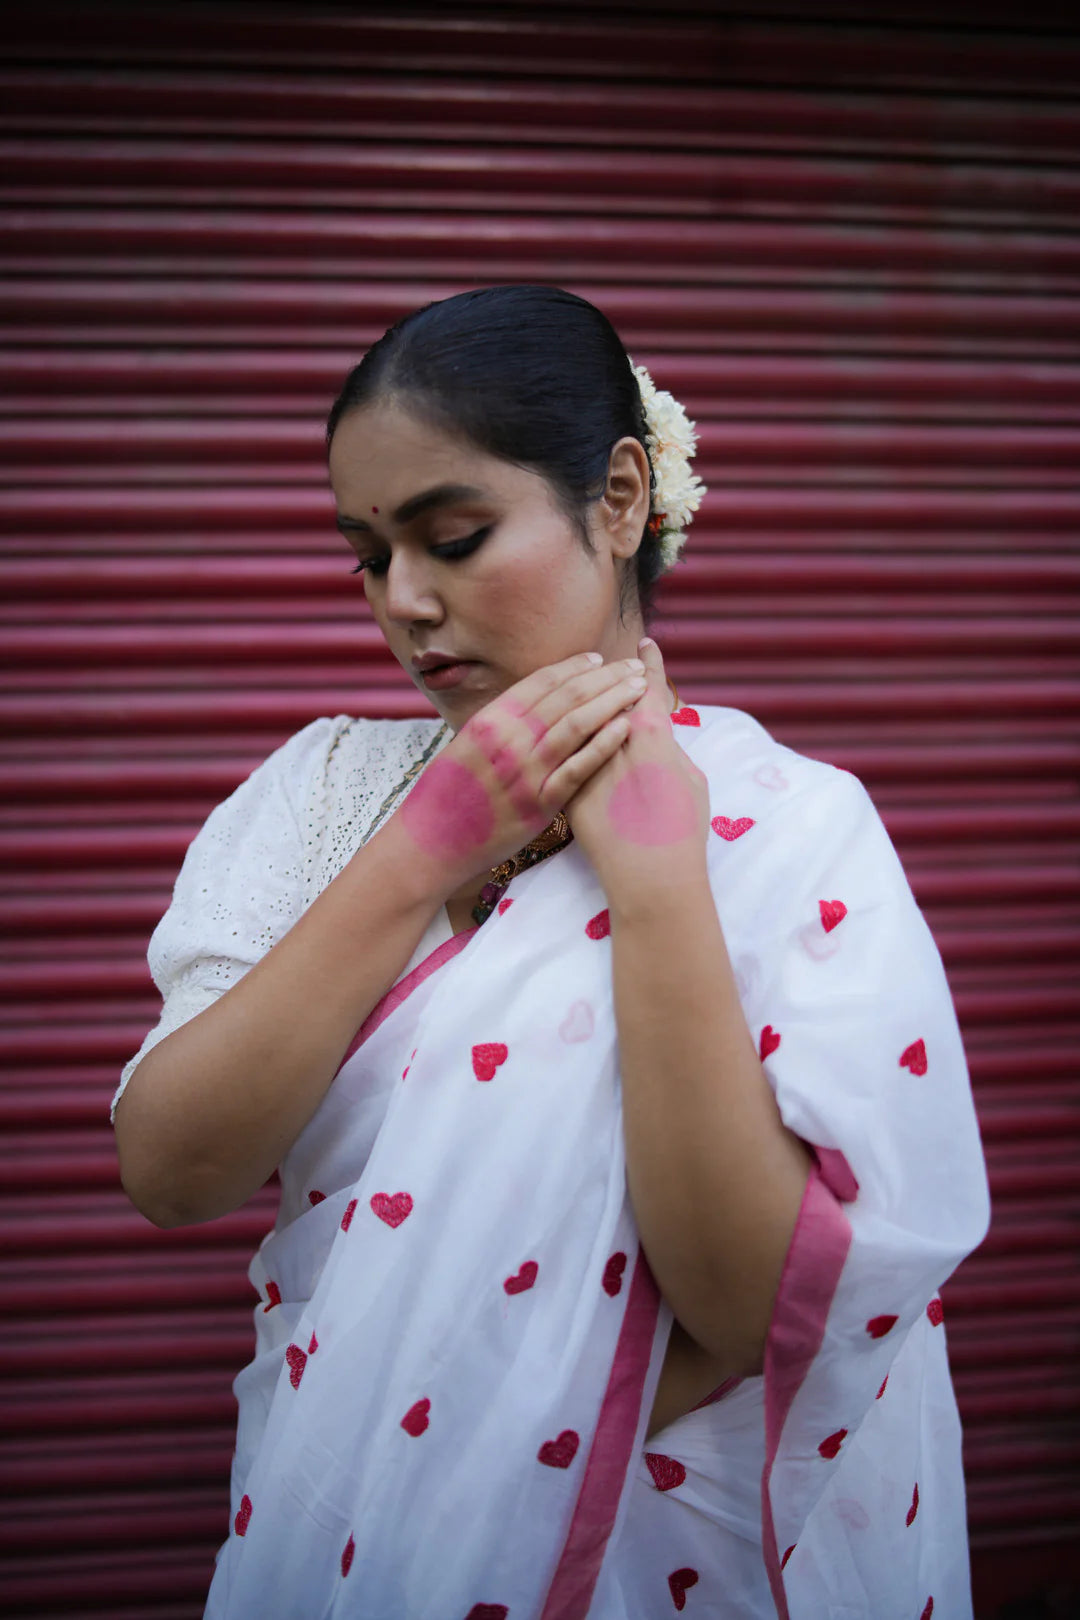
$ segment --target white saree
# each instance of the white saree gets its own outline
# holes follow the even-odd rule
[[[737,710],[680,710],[676,736],[710,782],[709,874],[744,1008],[786,1123],[817,1153],[771,1323],[763,1375],[735,1383],[646,1442],[644,1433],[672,1322],[640,1248],[626,1187],[606,899],[576,846],[520,876],[484,926],[453,938],[441,916],[397,983],[367,1020],[320,1107],[282,1164],[280,1216],[254,1260],[256,1355],[235,1381],[239,1413],[230,1534],[219,1556],[206,1620],[654,1620],[684,1612],[688,1620],[965,1620],[971,1617],[960,1440],[937,1289],[987,1229],[987,1186],[961,1044],[940,959],[875,809],[854,777],[786,750]],[[437,724],[335,721],[309,727],[256,772],[196,838],[150,956],[167,1001],[147,1047],[211,1000],[268,947],[397,800],[390,789],[437,746]],[[287,799],[284,833],[266,832]]]

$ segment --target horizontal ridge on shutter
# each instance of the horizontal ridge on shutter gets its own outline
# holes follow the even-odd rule
[[[696,423],[706,495],[681,566],[661,583],[655,629],[684,702],[746,708],[789,745],[858,774],[878,804],[943,953],[966,1041],[995,1202],[991,1236],[943,1292],[963,1421],[978,1614],[1078,1579],[1075,1428],[1080,1126],[1078,1083],[1080,432],[1080,42],[1045,6],[985,0],[977,21],[951,0],[898,0],[880,20],[853,4],[774,0],[736,15],[690,0],[662,19],[643,0],[319,14],[298,7],[156,7],[152,30],[128,7],[39,4],[12,15],[0,77],[3,351],[0,355],[0,640],[0,907],[7,1175],[0,1202],[9,1397],[0,1466],[11,1483],[0,1578],[11,1614],[197,1620],[226,1523],[234,1375],[252,1346],[247,1260],[274,1218],[273,1186],[223,1221],[161,1233],[137,1216],[119,1187],[107,1108],[119,1072],[157,1015],[144,952],[189,841],[208,812],[287,736],[318,715],[413,717],[429,708],[384,650],[332,518],[322,424],[345,371],[388,325],[416,306],[492,280],[556,281],[593,300]]]

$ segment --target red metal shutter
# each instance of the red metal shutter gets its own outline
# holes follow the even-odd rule
[[[991,1238],[945,1292],[952,1354],[965,1421],[978,1613],[989,1618],[1007,1598],[1077,1589],[1080,1089],[1076,1076],[1078,917],[1077,534],[1080,431],[1079,40],[1037,29],[1033,6],[983,5],[970,29],[941,6],[810,6],[727,14],[703,3],[663,17],[643,4],[308,11],[301,7],[22,7],[0,68],[3,368],[2,821],[5,1184],[0,1200],[6,1398],[2,1594],[9,1615],[196,1617],[225,1524],[235,1374],[251,1350],[247,1257],[270,1220],[270,1195],[209,1226],[160,1235],[130,1209],[118,1185],[106,1106],[119,1069],[157,1014],[143,954],[187,842],[208,811],[269,750],[314,715],[415,713],[418,698],[383,653],[331,523],[321,450],[322,420],[345,369],[398,313],[463,287],[498,280],[552,280],[593,298],[698,423],[708,496],[684,564],[663,591],[658,632],[685,698],[744,706],[793,746],[853,769],[881,806],[946,958],[967,1041],[996,1200]]]

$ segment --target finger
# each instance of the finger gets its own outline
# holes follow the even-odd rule
[[[548,813],[563,808],[580,788],[614,755],[626,740],[630,727],[629,715],[624,709],[596,732],[585,745],[547,777],[539,794],[540,803]]]
[[[601,654],[581,653],[552,665],[542,667],[516,683],[503,694],[502,698],[512,697],[517,704],[528,710],[532,709],[543,697],[558,690],[566,681],[594,670],[598,671],[603,667]]]
[[[644,664],[650,692],[665,700],[665,709],[668,689],[663,657],[658,644],[651,638],[643,638],[639,644],[639,655]]]
[[[533,705],[533,711],[551,719],[556,718],[577,704],[587,701],[628,674],[645,675],[645,666],[641,659],[635,657],[618,660],[580,672],[576,672],[538,697]]]
[[[572,755],[581,750],[593,735],[617,715],[633,707],[647,691],[648,683],[645,674],[627,673],[589,701],[579,704],[550,726],[536,752],[545,774],[556,769]]]
[[[575,710],[593,702],[599,697],[621,686],[629,679],[640,679],[645,677],[644,664],[639,658],[617,660],[596,670],[574,676],[554,691],[545,695],[529,713],[529,723],[538,739]],[[647,688],[643,686],[637,689],[639,695]],[[584,732],[579,740],[584,741]]]

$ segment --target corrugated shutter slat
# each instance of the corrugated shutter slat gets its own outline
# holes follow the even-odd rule
[[[226,1483],[235,1406],[228,1384],[252,1344],[246,1261],[273,1218],[273,1188],[218,1223],[160,1234],[137,1216],[120,1191],[106,1109],[117,1073],[157,1014],[144,951],[186,846],[210,808],[287,735],[320,713],[415,715],[425,706],[384,652],[331,520],[321,423],[346,369],[394,318],[420,304],[493,279],[557,280],[595,300],[700,427],[699,469],[710,486],[685,563],[661,590],[656,630],[685,699],[748,708],[787,743],[858,773],[881,808],[942,950],[965,1034],[995,1199],[992,1234],[944,1292],[964,1424],[978,1617],[1080,1586],[1077,1226],[1080,1221],[1080,858],[1080,555],[1080,36],[1038,2],[901,0],[882,8],[785,0],[734,11],[691,0],[662,16],[639,0],[534,7],[521,0],[430,8],[154,7],[41,4],[12,14],[0,77],[0,518],[7,531],[0,571],[0,905],[7,1173],[0,1198],[8,1387],[0,1589],[11,1616],[196,1620],[227,1519]]]

